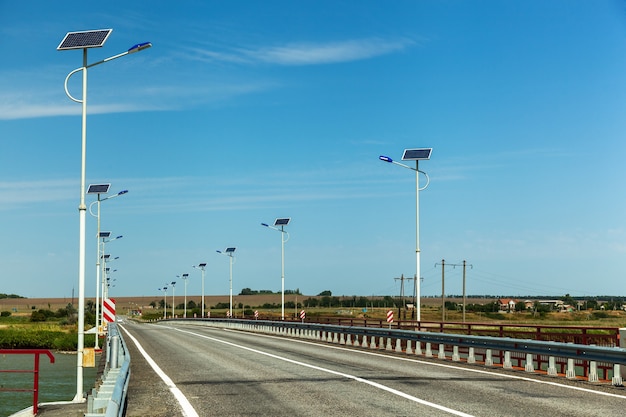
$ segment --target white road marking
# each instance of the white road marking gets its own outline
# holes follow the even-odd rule
[[[340,376],[366,384],[393,394],[417,403],[446,412],[453,415],[464,417],[473,417],[472,415],[440,405],[435,403],[429,402],[381,384],[352,375],[313,365],[283,357],[273,354],[230,342],[208,336],[176,328],[172,328],[180,332],[207,339],[220,343],[252,352],[283,361],[327,373]]]
[[[167,374],[165,374],[152,358],[148,354],[143,348],[137,339],[130,334],[124,327],[118,324],[118,325],[128,336],[135,344],[137,348],[152,368],[168,387],[178,402],[182,410],[183,416],[188,417],[199,417],[199,415],[185,396],[169,377]]]

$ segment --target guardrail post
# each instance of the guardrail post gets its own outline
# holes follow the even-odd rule
[[[345,342],[346,345],[352,345],[351,335],[349,334],[347,334]]]
[[[370,349],[375,349],[377,348],[375,338],[375,336],[371,336],[370,339]]]
[[[401,339],[396,339],[396,343],[395,350],[396,352],[401,353],[402,351],[401,343]]]
[[[503,368],[506,369],[512,369],[511,354],[511,352],[509,351],[505,351],[504,353],[504,357]]]
[[[475,348],[473,347],[469,347],[468,352],[467,363],[469,364],[473,364],[476,362],[475,355]]]
[[[533,354],[531,353],[527,353],[526,356],[525,371],[531,373],[532,373],[536,370],[534,369]]]
[[[361,347],[365,348],[368,347],[367,339],[367,335],[363,335],[361,346]]]
[[[412,345],[412,344],[411,340],[407,340],[406,354],[413,354]]]
[[[548,362],[547,376],[557,376],[556,361],[555,357],[551,356],[550,355]]]
[[[430,342],[426,342],[426,351],[425,356],[429,358],[431,358],[433,357],[432,350],[432,346]]]
[[[614,364],[614,375],[612,379],[612,385],[617,386],[623,386],[623,380],[621,376],[621,368],[620,364]]]
[[[416,345],[415,354],[421,356],[423,354],[421,346],[421,342],[420,341],[416,341]]]
[[[599,380],[597,372],[597,362],[595,361],[590,361],[589,364],[589,368],[588,381],[591,382],[598,382]]]
[[[387,344],[386,342],[385,349],[389,351],[393,350],[392,349],[392,346],[391,339],[389,336],[387,339]]]
[[[110,338],[110,347],[111,351],[110,360],[110,368],[113,369],[117,369],[119,366],[119,336],[115,335]]]
[[[439,359],[446,359],[445,352],[445,346],[443,343],[439,343],[438,356]]]
[[[576,379],[575,367],[573,358],[568,358],[567,363],[566,378],[569,379]]]
[[[459,347],[456,345],[454,345],[453,348],[452,361],[458,362],[460,359],[459,351]]]
[[[493,362],[492,351],[491,349],[486,349],[485,356],[485,366],[493,366]]]

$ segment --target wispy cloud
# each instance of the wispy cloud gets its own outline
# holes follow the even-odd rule
[[[293,43],[283,46],[264,48],[254,51],[247,51],[246,54],[262,62],[284,65],[313,65],[356,61],[384,55],[402,50],[414,43],[405,39],[390,41],[376,38],[368,39],[341,41],[322,44],[316,43]]]
[[[218,51],[196,48],[192,50],[197,59],[235,63],[262,63],[293,66],[331,64],[364,60],[400,51],[412,46],[415,42],[406,38],[388,40],[379,38],[360,39],[328,42],[295,42],[284,45],[255,48],[235,48],[229,51]]]

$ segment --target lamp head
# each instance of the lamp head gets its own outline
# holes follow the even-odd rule
[[[392,163],[393,161],[393,159],[387,156],[382,155],[378,157],[382,161]]]
[[[129,54],[141,51],[148,48],[152,47],[152,43],[150,42],[142,42],[144,43],[139,43],[135,45],[128,49],[128,54]]]

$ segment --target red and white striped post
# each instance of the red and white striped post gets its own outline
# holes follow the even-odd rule
[[[302,321],[303,322],[304,322],[306,315],[305,310],[301,310],[300,314],[300,318]]]
[[[110,323],[115,321],[116,312],[115,311],[115,300],[110,298],[105,298],[103,302],[103,318],[105,322],[106,323]]]
[[[389,324],[389,325],[390,330],[394,319],[394,315],[393,310],[389,310],[387,313],[387,321]]]

